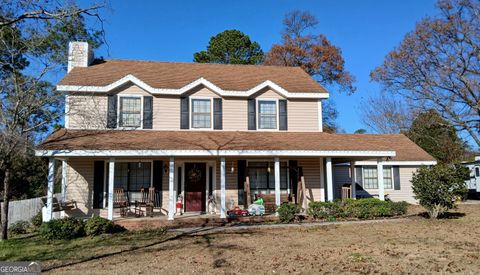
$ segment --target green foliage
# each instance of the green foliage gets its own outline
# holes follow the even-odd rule
[[[42,212],[40,210],[37,214],[32,217],[30,221],[33,227],[36,229],[40,228],[43,222]]]
[[[40,235],[49,240],[53,240],[72,239],[85,236],[84,222],[82,220],[72,217],[61,219],[54,219],[42,224],[40,227]]]
[[[17,221],[9,226],[8,230],[9,234],[14,235],[26,234],[27,233],[30,226],[29,222],[27,221]]]
[[[98,216],[94,216],[85,222],[85,232],[87,236],[94,236],[103,234],[107,234],[120,232],[125,230],[124,228],[115,224],[111,221],[107,219]]]
[[[342,216],[343,216],[343,210],[338,203],[330,202],[317,202],[313,201],[308,204],[307,214],[311,216],[315,219],[323,219],[336,218]]]
[[[457,161],[461,161],[465,153],[467,145],[462,139],[458,137],[457,133],[454,127],[453,127],[434,110],[430,110],[420,114],[416,117],[406,135],[419,146],[442,163],[452,163]]]
[[[296,217],[297,216],[295,215],[299,213],[301,208],[295,204],[291,203],[282,203],[277,209],[280,221],[283,223],[290,223],[294,221]]]
[[[259,44],[250,40],[249,36],[238,30],[225,30],[210,39],[208,46],[206,51],[198,52],[194,54],[194,62],[203,63],[237,64],[259,64],[263,61],[264,55]]]
[[[437,218],[446,211],[455,207],[455,201],[463,197],[468,190],[464,182],[465,177],[468,175],[468,169],[460,165],[447,165],[442,164],[429,167],[422,167],[414,175],[412,181],[412,187],[415,197],[426,210],[431,218]]]
[[[401,215],[406,213],[408,205],[406,202],[400,202],[384,201],[374,198],[368,198],[355,200],[353,199],[341,200],[333,202],[310,202],[307,211],[307,213],[315,219],[323,219],[329,221],[339,218],[349,218],[368,219],[376,217],[387,217]]]

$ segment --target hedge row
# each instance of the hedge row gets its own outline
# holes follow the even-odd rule
[[[408,203],[404,202],[381,201],[381,200],[375,198],[339,200],[332,202],[310,202],[307,211],[307,215],[316,220],[335,220],[339,218],[348,218],[369,219],[377,217],[387,217],[403,215],[407,212]],[[296,215],[302,210],[296,204],[282,204],[277,210],[281,222],[287,223],[294,222]]]
[[[125,230],[123,227],[116,225],[111,221],[97,216],[95,216],[85,222],[82,220],[72,217],[61,219],[54,219],[48,222],[43,223],[40,227],[40,235],[49,240],[66,239],[72,239],[85,236],[93,236],[102,234],[117,233]]]
[[[374,198],[368,198],[355,200],[353,199],[341,200],[333,202],[310,202],[306,213],[315,219],[325,219],[348,218],[368,219],[376,217],[388,217],[402,215],[407,212],[408,203],[403,201],[401,202],[384,201]]]

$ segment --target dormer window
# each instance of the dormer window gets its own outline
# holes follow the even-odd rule
[[[277,129],[277,101],[273,100],[259,100],[258,103],[258,121],[259,129]]]
[[[211,105],[211,99],[199,99],[193,98],[191,102],[192,102],[191,106],[191,114],[192,128],[198,128],[196,129],[203,128],[210,129],[212,124],[212,117],[211,112],[212,114]]]
[[[120,96],[119,99],[119,126],[122,127],[137,127],[135,128],[141,127],[142,115],[141,100],[141,96]]]

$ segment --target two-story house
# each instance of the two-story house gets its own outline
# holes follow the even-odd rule
[[[413,172],[422,165],[432,165],[436,163],[433,158],[403,135],[331,134],[322,132],[322,102],[330,97],[328,92],[300,68],[292,67],[156,62],[125,60],[94,60],[89,44],[82,42],[71,42],[69,55],[68,72],[56,88],[65,94],[65,127],[53,133],[37,148],[36,155],[49,158],[49,210],[51,214],[55,159],[62,160],[62,198],[76,201],[77,209],[69,215],[89,216],[98,213],[114,219],[114,189],[122,188],[130,201],[138,200],[142,188],[154,187],[158,197],[155,202],[160,213],[174,219],[177,197],[182,200],[184,211],[206,213],[209,196],[215,198],[218,214],[224,218],[227,210],[236,205],[243,206],[260,194],[271,194],[279,206],[283,194],[288,194],[290,198],[321,201],[339,198],[341,187],[346,184],[351,186],[351,197],[376,196],[381,199],[414,201],[410,182]],[[304,185],[303,193],[298,195],[299,183]]]

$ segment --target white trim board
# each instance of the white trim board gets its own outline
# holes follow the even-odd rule
[[[280,94],[287,98],[329,98],[329,93],[307,93],[297,92],[293,93],[286,90],[269,80],[263,82],[247,91],[230,91],[224,90],[202,77],[178,89],[154,88],[141,80],[130,74],[106,86],[89,86],[67,85],[57,85],[57,90],[64,92],[95,92],[106,93],[123,85],[130,82],[152,94],[167,95],[181,95],[200,85],[203,85],[220,96],[237,97],[249,97],[263,89],[269,87],[273,89]]]
[[[438,161],[382,161],[383,165],[386,166],[396,165],[397,166],[423,166],[423,165],[427,166],[432,165],[436,165]],[[356,161],[354,166],[373,166],[377,164],[377,161]],[[335,166],[344,166],[351,165],[348,163],[340,163],[338,164],[333,165]]]
[[[76,157],[98,156],[101,157],[130,157],[175,156],[252,156],[303,156],[320,157],[322,156],[335,157],[393,157],[396,155],[395,151],[341,151],[319,150],[36,150],[34,155],[46,157],[48,156],[63,157],[69,156]]]

